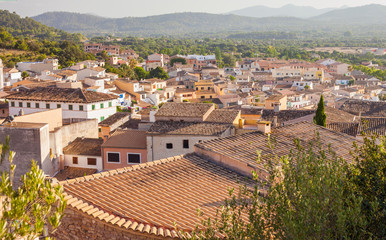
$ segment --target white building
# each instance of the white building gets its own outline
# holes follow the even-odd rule
[[[62,108],[63,116],[64,119],[72,118],[85,119],[97,119],[99,122],[116,113],[116,108],[118,101],[118,97],[117,95],[88,91],[80,89],[64,88],[44,88],[41,87],[17,92],[8,96],[7,99],[9,103],[9,115],[18,115],[21,111],[26,114],[45,111],[51,109]]]
[[[303,90],[307,88],[308,89],[313,89],[313,82],[309,81],[294,81],[292,87],[297,87],[298,92],[299,91]]]
[[[83,168],[87,168],[96,169],[100,171],[104,170],[103,169],[101,147],[104,139],[92,138],[80,138],[78,137],[67,146],[63,149],[64,157],[64,166]]]
[[[0,90],[2,90],[4,86],[4,81],[3,68],[3,64],[1,58],[0,60]]]
[[[59,69],[59,66],[58,59],[45,58],[42,62],[19,62],[16,64],[16,68],[20,71],[22,72],[25,71],[31,71],[37,73],[39,73],[45,70],[53,71]]]

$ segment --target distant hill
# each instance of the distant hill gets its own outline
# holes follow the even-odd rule
[[[45,39],[46,40],[79,40],[83,37],[79,34],[71,34],[66,32],[62,30],[55,29],[54,27],[49,27],[31,18],[23,18],[18,15],[14,13],[10,13],[9,11],[5,10],[0,10],[0,27],[4,29],[8,32],[15,37],[33,37],[41,40]]]
[[[300,27],[307,29],[314,27],[312,22],[290,17],[255,18],[232,15],[200,13],[192,13],[192,12],[168,14],[144,17],[108,18],[98,17],[93,15],[64,12],[48,12],[32,18],[46,25],[72,32],[80,32],[91,35],[95,34],[99,35],[109,33],[151,36],[164,35],[176,35],[190,33],[208,33],[250,31],[264,31],[277,30],[284,31],[297,29]]]
[[[335,9],[331,8],[317,9],[313,7],[307,6],[297,6],[289,4],[279,8],[273,8],[265,6],[261,6],[261,5],[249,7],[234,11],[229,13],[242,16],[253,17],[259,17],[257,18],[266,17],[295,17],[304,19],[320,15],[328,12]]]
[[[86,14],[63,12],[50,12],[39,15],[32,18],[46,25],[71,32],[77,32],[85,34],[89,36],[99,36],[109,34],[114,34],[117,36],[141,36],[145,37],[154,36],[177,36],[181,37],[186,36],[212,36],[218,34],[237,34],[249,32],[303,32],[307,31],[318,32],[342,32],[350,30],[357,34],[364,36],[368,36],[372,34],[381,35],[386,35],[386,6],[378,5],[369,5],[360,7],[334,10],[315,17],[304,19],[292,17],[264,17],[260,18],[240,16],[232,14],[215,14],[186,12],[143,17],[107,18]],[[287,9],[299,7],[291,5],[287,5]],[[302,11],[308,10],[312,12],[307,6]]]
[[[310,18],[312,20],[328,23],[341,24],[355,24],[359,25],[376,24],[386,24],[386,5],[373,4],[357,7],[353,7],[342,9],[335,10]]]

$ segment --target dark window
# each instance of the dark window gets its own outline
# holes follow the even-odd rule
[[[103,115],[100,119],[100,121],[103,121],[105,119]]]
[[[112,102],[109,102],[109,107],[112,107]]]
[[[141,158],[140,154],[130,154],[129,152],[128,157],[128,163],[139,163],[141,162]]]
[[[15,107],[15,102],[11,102],[11,106],[14,107]]]
[[[95,105],[92,105],[92,110],[95,110]]]
[[[104,108],[104,104],[102,102],[100,105],[101,110],[102,109]]]
[[[189,140],[183,140],[183,148],[188,149],[189,147]]]
[[[57,104],[57,108],[61,108],[61,104]]]
[[[31,107],[31,103],[28,102],[27,104],[27,108],[30,108]]]
[[[101,128],[99,128],[99,132],[101,132]]]
[[[78,157],[73,157],[72,160],[73,164],[78,164]]]
[[[50,104],[48,102],[46,105],[47,110],[48,109],[50,109]]]
[[[118,163],[120,162],[120,154],[118,153],[108,153],[107,160],[107,162]]]
[[[97,161],[96,158],[87,158],[87,164],[90,165],[97,165]]]
[[[173,148],[173,144],[171,143],[167,143],[166,146],[167,149],[172,149]]]
[[[40,107],[39,103],[35,103],[35,108],[40,108]]]
[[[23,103],[21,102],[19,102],[19,107],[23,107]]]
[[[73,105],[69,105],[69,110],[73,110]]]
[[[79,105],[79,111],[83,111],[83,105]]]

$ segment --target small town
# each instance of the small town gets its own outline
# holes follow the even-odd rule
[[[0,2],[0,173],[0,239],[138,239],[142,240],[169,239],[386,239],[386,6],[375,0],[369,4],[341,6],[329,1],[324,8],[309,7],[305,16],[305,6],[286,5],[281,8],[255,6],[222,14],[208,10],[214,16],[204,16],[206,11],[187,7],[159,18],[156,14],[134,13],[98,16],[102,4],[96,3],[93,15],[82,9],[83,3],[76,8],[54,6],[44,0]],[[205,26],[195,26],[200,21],[213,21],[214,27],[222,21],[230,26],[216,30]],[[239,30],[229,23],[226,17],[239,20]],[[261,20],[268,28],[251,26],[255,19]],[[359,12],[364,15],[363,25],[350,20],[358,17]],[[264,4],[260,1],[250,1],[251,5]],[[192,21],[181,20],[181,14]],[[297,1],[281,1],[291,5]],[[298,23],[298,28],[286,26]]]

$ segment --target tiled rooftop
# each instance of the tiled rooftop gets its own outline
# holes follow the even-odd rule
[[[103,142],[103,139],[93,138],[78,138],[80,137],[77,138],[62,150],[64,154],[73,155],[96,156],[101,156],[101,146]]]
[[[363,116],[382,117],[386,117],[386,102],[376,102],[366,101],[356,100],[350,99],[343,103],[344,104],[340,107],[340,111],[341,110],[348,112],[352,114],[357,115],[361,114]]]
[[[116,95],[102,93],[83,90],[79,88],[78,89],[66,88],[49,88],[40,87],[32,89],[21,91],[15,93],[8,96],[7,99],[12,100],[18,100],[41,101],[63,102],[86,103],[90,103],[95,102],[106,101],[110,100],[117,99]]]
[[[85,168],[81,168],[65,166],[63,170],[61,170],[54,176],[57,180],[62,181],[75,178],[82,177],[87,175],[91,175],[97,173],[97,169]]]
[[[232,187],[237,192],[239,186],[245,184],[252,186],[253,181],[232,171],[205,160],[194,154],[180,156],[101,173],[61,182],[66,196],[68,207],[72,207],[99,220],[103,220],[118,227],[163,237],[182,237],[174,228],[174,221],[178,228],[189,232],[195,229],[196,224],[200,224],[200,219],[197,215],[197,208],[202,210],[205,218],[215,216],[217,208],[224,204],[223,200],[229,197],[227,188]]]
[[[232,124],[240,113],[240,110],[222,109],[215,109],[215,110],[211,112],[211,113],[205,120],[205,122],[224,123],[227,123]]]
[[[141,149],[145,149],[147,148],[146,141],[146,131],[134,130],[133,129],[129,130],[121,130],[119,129],[114,132],[111,136],[102,146],[102,147],[111,148],[126,148]]]
[[[312,123],[304,122],[294,124],[276,128],[273,129],[270,135],[276,142],[275,152],[279,157],[290,153],[290,150],[295,148],[294,140],[297,139],[304,143],[308,142],[316,138],[316,131],[319,132],[322,144],[326,147],[331,144],[338,155],[346,159],[349,159],[349,151],[355,138],[348,135],[336,132],[316,125]],[[264,169],[265,160],[264,156],[272,153],[267,143],[268,136],[260,132],[254,131],[256,132],[247,133],[229,137],[216,139],[196,144],[195,147],[220,154],[242,162],[259,169]],[[256,162],[258,156],[257,151],[262,150],[262,162]]]
[[[168,102],[163,105],[155,115],[157,117],[203,117],[207,112],[213,105],[214,104],[198,103],[176,103]]]
[[[115,123],[124,118],[128,116],[130,114],[127,112],[116,112],[116,113],[107,118],[99,123],[100,126],[110,126]]]
[[[150,128],[148,131],[149,134],[158,134],[191,135],[212,136],[216,136],[221,135],[225,131],[233,125],[227,124],[216,123],[200,122],[188,122],[166,121],[156,121]]]

